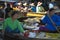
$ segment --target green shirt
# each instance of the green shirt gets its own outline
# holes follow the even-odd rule
[[[17,20],[12,21],[12,19],[11,18],[7,18],[4,23],[4,31],[8,25],[12,30],[13,30],[17,28],[19,28],[17,29],[21,32],[25,32],[24,31],[22,27],[22,23]]]
[[[38,7],[39,12],[44,12],[44,8],[41,6]]]

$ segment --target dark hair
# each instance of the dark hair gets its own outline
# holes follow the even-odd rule
[[[41,19],[39,24],[41,25],[45,25],[46,24],[42,22],[42,21]]]
[[[21,12],[17,11],[14,10],[10,12],[10,16],[13,17],[15,14],[19,14]]]
[[[56,9],[52,8],[48,10],[50,11],[48,12],[50,12]]]
[[[0,18],[4,18],[4,13],[0,8]]]
[[[10,6],[10,4],[7,4],[8,9]]]

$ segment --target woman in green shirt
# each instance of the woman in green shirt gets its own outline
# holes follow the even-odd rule
[[[7,35],[5,34],[12,35],[14,33],[15,34],[16,33],[20,33],[20,32],[24,33],[24,31],[22,27],[22,23],[17,20],[17,19],[19,16],[19,12],[17,11],[11,11],[11,16],[10,14],[11,17],[6,19],[4,23],[4,25],[5,37],[7,37]],[[14,39],[12,40],[16,40],[18,39]],[[11,40],[11,39],[10,38],[10,40]]]

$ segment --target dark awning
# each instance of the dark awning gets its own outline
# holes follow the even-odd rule
[[[14,0],[0,0],[0,1],[11,2],[17,2]]]

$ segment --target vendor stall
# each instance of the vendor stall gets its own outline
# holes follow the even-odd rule
[[[13,34],[13,35],[16,35],[16,38],[20,39],[20,40],[59,40],[60,37],[60,33],[48,33],[48,32],[41,32],[39,29],[40,27],[38,26],[40,22],[40,19],[38,18],[39,17],[41,18],[42,16],[40,17],[40,15],[43,15],[44,16],[46,13],[32,13],[31,11],[30,13],[27,13],[27,16],[22,17],[22,20],[24,17],[28,17],[27,18],[23,20],[22,24],[23,23],[23,27],[25,29],[25,32],[27,31],[29,31],[28,33],[22,34],[21,32],[20,34]],[[33,18],[30,18],[32,16]],[[29,16],[29,15],[31,15]],[[21,18],[21,17],[20,18]],[[20,21],[20,20],[19,20]],[[11,37],[12,37],[12,36]]]

